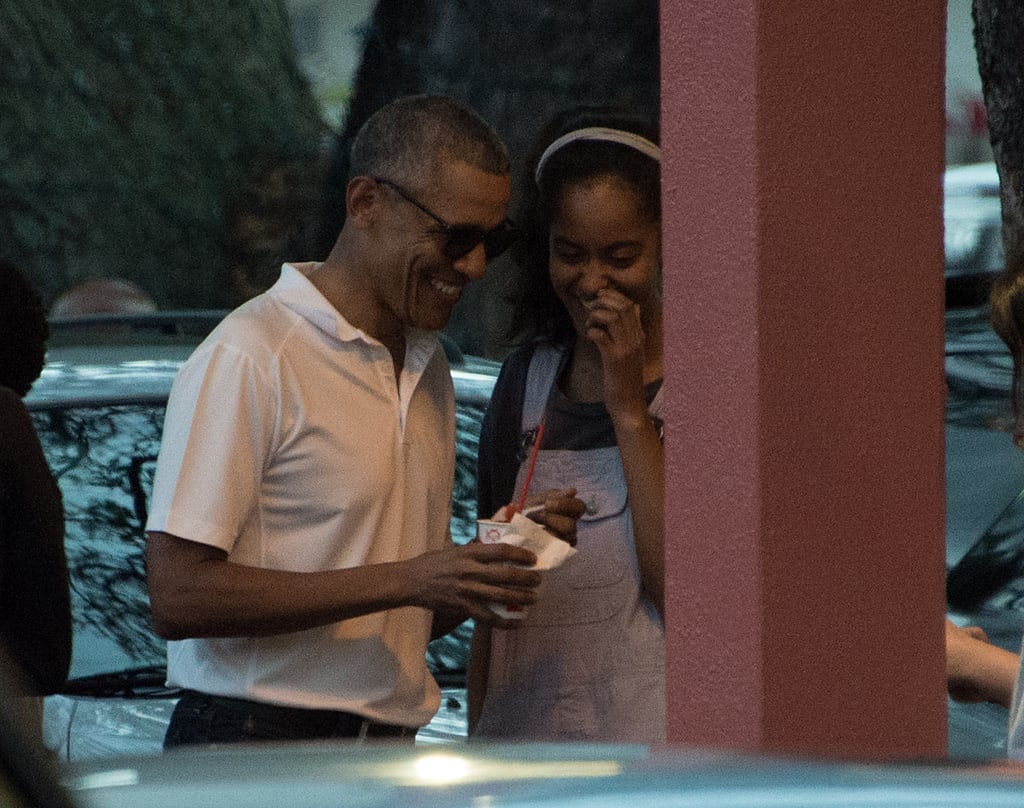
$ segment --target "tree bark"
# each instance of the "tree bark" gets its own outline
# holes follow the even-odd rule
[[[973,0],[972,11],[975,28],[975,43],[993,153],[999,175],[1005,267],[992,286],[990,315],[994,329],[1006,344],[1013,360],[1013,379],[1011,396],[1015,418],[1012,438],[1018,447],[1024,448],[1024,187],[1024,60],[1024,5],[1018,0]]]
[[[1024,150],[1024,20],[1024,4],[1017,0],[974,0],[972,9],[976,50],[988,120],[990,139],[1000,179],[1004,243],[1007,268],[1024,267]]]

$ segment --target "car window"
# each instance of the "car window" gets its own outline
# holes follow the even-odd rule
[[[32,412],[48,462],[61,490],[65,512],[67,558],[71,580],[74,635],[72,678],[164,662],[164,645],[152,631],[144,568],[144,527],[164,415],[163,405],[142,404],[109,406],[53,407]]]
[[[33,419],[50,466],[61,489],[65,510],[67,558],[71,580],[74,639],[71,679],[165,664],[165,644],[153,631],[145,582],[145,526],[166,405],[145,402],[136,404],[69,406],[54,405],[33,409]],[[476,458],[484,404],[471,401],[457,404],[457,455],[451,526],[454,541],[465,543],[475,536]],[[431,644],[428,659],[440,682],[449,685],[463,681],[471,624]]]

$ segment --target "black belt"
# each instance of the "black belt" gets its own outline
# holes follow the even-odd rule
[[[375,721],[351,712],[293,707],[232,697],[216,696],[186,689],[183,694],[183,699],[194,699],[205,703],[214,708],[221,705],[237,712],[240,708],[257,718],[261,716],[271,719],[282,719],[291,724],[309,728],[310,732],[318,737],[348,737],[361,739],[400,738],[414,739],[418,728]]]
[[[357,738],[363,739],[370,738],[407,738],[414,739],[418,728],[372,721],[362,717]]]

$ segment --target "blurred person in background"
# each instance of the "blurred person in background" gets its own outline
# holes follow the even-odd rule
[[[61,493],[47,464],[29,413],[22,401],[43,369],[49,327],[41,298],[28,278],[12,263],[0,260],[0,638],[17,664],[24,670],[29,695],[40,696],[57,692],[66,681],[70,664],[72,639],[69,580],[64,547],[64,517]]]
[[[1015,680],[1020,662],[1019,656],[992,643],[982,628],[975,626],[960,627],[946,618],[947,685],[950,697],[956,701],[968,703],[987,702],[1010,708],[1012,700]]]
[[[533,443],[540,441],[532,484],[540,488],[572,486],[587,508],[577,524],[577,553],[560,568],[547,572],[537,598],[514,632],[481,624],[474,633],[470,677],[470,734],[487,739],[586,740],[659,743],[665,741],[663,591],[664,457],[661,414],[663,366],[662,337],[660,163],[657,127],[651,122],[600,109],[578,109],[559,116],[541,133],[525,184],[525,237],[513,254],[522,272],[513,323],[521,327],[519,346],[505,361],[483,424],[478,469],[478,516],[487,517],[515,498],[523,485]]]
[[[91,315],[114,314],[139,314],[155,312],[157,308],[151,297],[135,283],[125,279],[104,277],[88,279],[77,284],[60,295],[51,306],[49,314],[52,319]]]

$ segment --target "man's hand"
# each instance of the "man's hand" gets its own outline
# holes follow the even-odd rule
[[[230,562],[225,551],[168,534],[151,533],[147,545],[148,580],[154,625],[161,636],[176,640],[197,637],[268,636],[302,630],[398,608],[413,606],[468,617],[507,628],[516,622],[499,619],[487,605],[493,602],[528,606],[534,603],[541,573],[530,568],[537,560],[533,553],[517,546],[473,544],[448,548],[401,561],[312,572],[299,572],[258,568]]]
[[[587,336],[599,350],[603,367],[603,400],[610,414],[614,415],[624,409],[637,408],[641,414],[646,414],[646,403],[643,399],[643,372],[645,365],[645,335],[641,320],[640,306],[617,289],[609,287],[601,290],[591,302],[586,327]]]
[[[523,548],[505,544],[473,543],[425,554],[406,562],[410,577],[411,598],[414,604],[436,611],[463,613],[477,621],[505,628],[517,626],[519,621],[500,618],[489,607],[490,602],[528,607],[537,601],[536,590],[542,574],[529,568],[536,562],[536,555]]]

